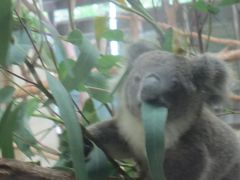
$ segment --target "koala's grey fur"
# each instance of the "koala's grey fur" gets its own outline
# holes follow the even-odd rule
[[[143,101],[159,106],[166,106],[168,109],[168,117],[166,127],[166,151],[164,165],[165,173],[167,180],[240,180],[240,153],[239,142],[233,130],[210,111],[209,104],[218,102],[226,97],[226,88],[227,74],[223,63],[210,56],[206,55],[189,58],[155,50],[152,50],[141,55],[133,62],[132,68],[125,82],[122,93],[123,95],[121,105],[116,119],[99,123],[89,127],[90,132],[103,143],[106,148],[112,155],[115,159],[130,158],[135,159],[141,170],[140,179],[151,179],[146,161],[146,154],[144,136],[144,132],[140,118],[140,106]]]

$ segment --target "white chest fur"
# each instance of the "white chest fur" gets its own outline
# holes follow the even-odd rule
[[[129,111],[124,108],[123,107],[119,114],[118,125],[120,132],[122,135],[131,146],[132,144],[133,151],[137,152],[135,153],[140,153],[146,155],[145,145],[145,141],[144,130],[141,122],[132,115]]]
[[[144,129],[142,124],[140,120],[135,117],[126,109],[122,108],[122,109],[119,114],[118,125],[120,132],[126,139],[132,147],[135,152],[146,154],[145,146],[145,142]],[[167,149],[175,145],[179,139],[182,134],[189,128],[190,124],[189,120],[185,119],[179,119],[172,122],[167,122],[165,130],[165,149]]]

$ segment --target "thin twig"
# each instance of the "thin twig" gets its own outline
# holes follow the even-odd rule
[[[74,105],[77,110],[77,111],[82,117],[86,122],[88,124],[90,124],[90,121],[88,119],[80,109],[77,104],[71,96],[72,101]]]
[[[69,21],[71,30],[72,32],[75,28],[74,15],[74,10],[76,2],[75,0],[69,0],[67,1],[68,3],[68,7]]]
[[[22,20],[17,11],[15,9],[14,11],[17,16],[20,23],[23,27],[29,38],[31,42],[31,44],[32,44],[34,49],[38,56],[38,57],[40,60],[44,68],[45,66],[43,60],[37,48],[31,35],[29,31],[28,30],[28,29],[25,24]]]
[[[138,11],[128,7],[114,0],[108,0],[111,2],[115,4],[121,8],[129,12],[131,12],[138,15],[142,17],[148,22],[149,22],[156,31],[159,36],[160,40],[164,40],[164,33],[159,27],[155,21],[154,23],[154,19],[153,21],[152,17],[148,17],[143,14],[142,13]]]
[[[32,0],[37,13],[38,19],[39,17],[39,21],[41,24],[41,32],[40,32],[43,36],[45,40],[51,55],[53,62],[54,65],[57,72],[58,72],[58,68],[56,58],[52,49],[52,47],[51,47],[49,42],[47,38],[47,35],[43,27],[44,27],[44,25],[42,21],[42,18],[41,13],[38,7],[37,6],[36,2],[34,1],[36,0]],[[45,67],[44,67],[45,69],[47,68]]]
[[[42,91],[49,99],[53,99],[52,93],[51,95],[48,91],[44,86],[37,73],[33,65],[27,60],[25,62],[27,66],[29,69],[29,70],[33,76],[37,83],[36,86],[37,87],[41,90],[42,90]]]
[[[0,66],[1,69],[14,76],[22,80],[35,86],[37,86],[37,84],[36,83],[25,78],[20,76],[15,73],[12,72],[5,68],[1,67]]]

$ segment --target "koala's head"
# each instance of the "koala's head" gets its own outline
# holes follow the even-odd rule
[[[169,53],[165,53],[158,51],[151,51],[141,55],[134,61],[133,66],[129,73],[128,77],[125,84],[125,100],[128,108],[132,114],[139,117],[140,113],[140,107],[143,101],[157,106],[164,106],[168,108],[169,112],[169,116],[173,118],[180,117],[189,113],[196,114],[201,111],[203,105],[215,103],[225,97],[226,77],[227,76],[224,64],[218,60],[207,55],[193,57],[191,60],[185,57],[176,55]]]

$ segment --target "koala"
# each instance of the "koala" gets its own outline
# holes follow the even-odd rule
[[[90,126],[88,129],[93,136],[101,142],[109,153],[116,159],[124,159],[131,158],[135,160],[139,166],[140,170],[140,175],[139,179],[146,180],[151,180],[146,154],[145,144],[144,129],[141,120],[140,110],[143,102],[149,103],[155,106],[160,106],[168,108],[168,115],[166,124],[165,139],[165,148],[164,171],[167,180],[240,180],[240,148],[239,141],[234,131],[214,114],[210,108],[212,104],[219,103],[227,97],[227,71],[225,66],[222,62],[207,54],[194,57],[186,57],[156,50],[151,49],[147,51],[131,60],[131,68],[121,91],[120,105],[117,116],[111,120],[98,123]]]

